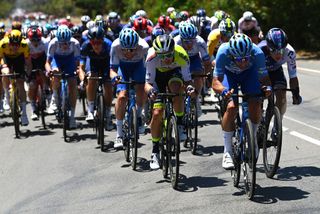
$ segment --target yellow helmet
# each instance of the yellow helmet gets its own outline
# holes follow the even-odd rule
[[[13,43],[20,44],[20,43],[22,39],[22,35],[20,31],[18,30],[12,30],[8,36],[10,44],[11,43]]]

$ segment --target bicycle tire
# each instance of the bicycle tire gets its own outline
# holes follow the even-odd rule
[[[196,101],[192,101],[191,106],[190,118],[189,131],[189,136],[191,137],[190,141],[190,145],[191,153],[194,155],[196,155],[197,146],[198,138],[198,120],[197,103]]]
[[[232,147],[233,151],[233,158],[234,168],[235,169],[231,170],[231,176],[233,179],[233,185],[234,187],[238,187],[239,186],[241,171],[241,163],[240,152],[239,143],[240,141],[239,136],[239,132],[240,131],[236,130],[235,135],[235,144],[234,142]]]
[[[130,128],[130,147],[131,155],[130,159],[131,163],[131,166],[133,170],[136,170],[137,162],[137,155],[138,151],[137,147],[138,141],[138,132],[137,117],[137,113],[136,108],[134,105],[131,109],[132,118]]]
[[[104,136],[104,99],[103,95],[99,95],[98,99],[97,108],[97,140],[99,145],[100,143],[100,147],[102,152],[105,151]]]
[[[252,123],[250,119],[246,119],[245,124],[245,126],[243,132],[243,139],[242,145],[244,156],[243,166],[242,167],[246,194],[248,199],[250,200],[253,198],[255,190],[256,178],[256,158],[255,149],[254,136],[253,132]]]
[[[266,119],[267,123],[266,124],[266,129],[265,138],[263,146],[263,161],[264,165],[265,173],[268,178],[272,178],[276,173],[278,169],[281,154],[282,142],[282,124],[280,112],[278,108],[279,107],[274,106],[273,111],[268,114],[266,115],[268,115]],[[275,127],[276,132],[275,136],[276,138],[274,141],[273,132],[273,127]],[[275,158],[271,157],[274,152],[275,154]]]
[[[82,104],[83,115],[86,115],[87,111],[86,110],[86,101],[85,90],[80,90],[80,97]]]
[[[130,163],[130,138],[129,134],[130,126],[130,122],[132,115],[131,113],[126,120],[125,118],[125,121],[123,127],[123,146],[124,154],[126,162]]]
[[[167,146],[169,167],[171,186],[172,184],[173,189],[177,189],[177,187],[179,179],[179,161],[180,147],[180,143],[176,119],[174,116],[171,116],[169,121],[168,128],[168,132],[167,136],[168,142]]]
[[[67,142],[68,142],[67,130],[69,129],[69,111],[65,108],[63,111],[63,133],[64,141]]]
[[[11,108],[12,112],[11,112],[14,125],[16,139],[20,137],[20,124],[19,117],[20,112],[17,98],[17,94],[14,92],[12,92],[11,95]]]
[[[40,107],[40,111],[39,111],[41,115],[41,122],[44,129],[46,129],[45,115],[46,105],[46,99],[44,93],[41,92],[40,96],[41,98],[40,105],[39,109]]]
[[[167,121],[166,118],[163,122],[162,135],[161,141],[159,147],[160,145],[160,168],[162,169],[162,173],[164,178],[168,178],[169,158],[168,160],[168,149],[167,145],[168,145],[167,141],[168,141],[166,136],[167,130]]]

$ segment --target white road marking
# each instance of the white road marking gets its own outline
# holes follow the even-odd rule
[[[310,69],[309,68],[297,67],[297,70],[301,70],[311,72],[320,74],[320,70]],[[287,68],[287,65],[283,65],[283,67]]]
[[[320,141],[315,139],[308,136],[295,131],[291,131],[290,134],[299,138],[303,140],[307,141],[316,145],[320,146]]]
[[[289,128],[282,126],[282,131],[284,132],[288,130]]]
[[[308,127],[314,129],[318,131],[320,131],[320,128],[316,127],[300,121],[287,116],[284,116],[284,118],[295,122]]]

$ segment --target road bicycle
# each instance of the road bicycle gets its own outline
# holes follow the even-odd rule
[[[157,93],[157,97],[164,100],[164,104],[165,108],[163,116],[162,129],[162,134],[161,139],[159,143],[160,151],[160,167],[162,170],[164,178],[167,178],[169,173],[172,188],[177,189],[179,178],[179,166],[180,146],[180,142],[177,124],[177,120],[173,108],[172,98],[176,96],[182,96],[178,93]]]

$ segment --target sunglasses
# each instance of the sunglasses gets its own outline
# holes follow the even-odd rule
[[[91,45],[100,45],[104,42],[102,40],[90,40]]]
[[[275,54],[279,54],[283,55],[285,50],[284,48],[282,49],[275,49],[269,48],[270,52]]]
[[[174,54],[173,52],[169,52],[171,53],[159,54],[158,55],[160,59],[164,59],[173,58]]]
[[[135,48],[122,48],[122,51],[126,53],[131,53],[135,51],[137,49]]]
[[[248,56],[242,57],[235,57],[233,58],[235,62],[241,63],[246,62],[248,62],[250,60],[251,56],[249,54]]]
[[[65,46],[69,46],[71,42],[59,42],[60,45]]]

